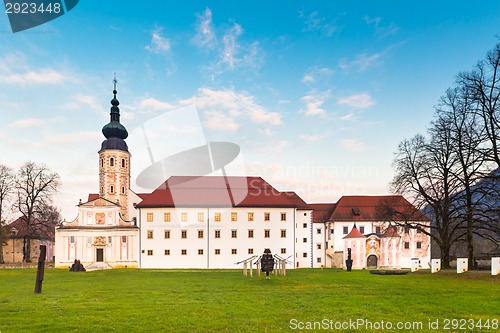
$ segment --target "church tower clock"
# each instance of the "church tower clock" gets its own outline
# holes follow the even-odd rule
[[[102,143],[99,153],[99,196],[116,203],[120,204],[120,214],[124,220],[129,220],[128,204],[130,184],[130,154],[125,140],[128,136],[127,130],[120,122],[120,117],[119,102],[116,97],[117,93],[116,86],[117,81],[115,76],[114,83],[113,98],[111,102],[110,122],[102,128],[102,132],[106,139]]]

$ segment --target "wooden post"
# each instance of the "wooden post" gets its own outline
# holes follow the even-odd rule
[[[286,274],[286,261],[284,260],[282,260],[282,276],[284,276],[285,278]]]
[[[42,293],[42,285],[44,277],[44,271],[46,252],[46,246],[44,245],[40,245],[40,253],[38,263],[37,273],[36,278],[36,282],[35,286],[34,293],[38,294]]]
[[[260,279],[260,272],[261,274],[260,265],[260,260],[258,260],[256,265],[257,275]]]
[[[247,261],[244,261],[243,266],[243,276],[247,276]]]
[[[250,277],[253,277],[253,266],[252,268],[253,259],[251,259],[249,263],[250,269]]]

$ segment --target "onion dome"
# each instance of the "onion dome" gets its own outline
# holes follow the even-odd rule
[[[103,135],[108,139],[102,142],[101,150],[106,149],[116,149],[128,151],[128,148],[124,140],[128,137],[128,133],[126,129],[120,122],[120,111],[118,107],[120,103],[116,97],[117,92],[116,87],[116,76],[113,82],[114,82],[114,88],[113,92],[114,96],[111,102],[112,107],[110,109],[110,122],[103,127],[102,130]]]

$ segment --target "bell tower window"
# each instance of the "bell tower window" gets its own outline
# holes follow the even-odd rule
[[[112,184],[110,187],[110,193],[114,193],[114,187]]]
[[[101,167],[104,167],[104,159],[101,158]]]
[[[110,166],[113,167],[114,165],[114,158],[110,158]]]
[[[123,185],[121,188],[121,193],[124,194],[125,194],[125,188]]]
[[[126,163],[124,158],[121,159],[121,164],[122,168],[125,168]]]

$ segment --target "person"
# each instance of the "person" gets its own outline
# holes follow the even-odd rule
[[[272,254],[271,253],[270,249],[265,249],[264,253],[261,258],[261,270],[266,273],[266,279],[270,279],[269,274],[269,273],[273,271],[274,267],[274,258]]]

